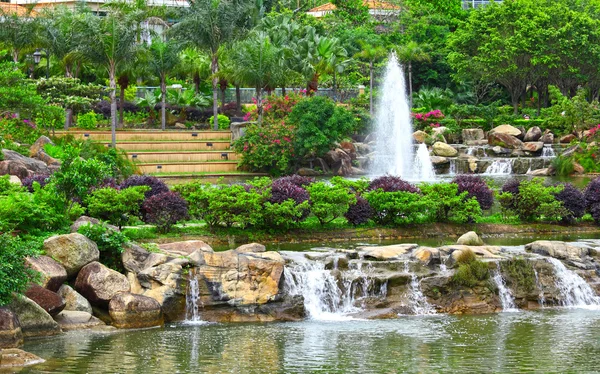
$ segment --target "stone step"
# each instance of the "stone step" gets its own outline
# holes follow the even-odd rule
[[[140,172],[144,174],[181,173],[210,173],[233,172],[237,171],[238,161],[213,161],[211,162],[199,162],[177,163],[147,163],[137,164]]]
[[[175,152],[171,151],[159,152],[138,152],[132,151],[127,153],[130,160],[141,163],[194,163],[210,161],[235,161],[239,160],[239,155],[232,151],[205,151]]]
[[[139,152],[144,151],[168,151],[172,152],[185,151],[223,151],[228,150],[232,147],[230,141],[215,140],[209,140],[207,141],[177,141],[163,142],[157,141],[135,142],[117,142],[117,148],[130,152],[135,151]],[[103,141],[102,143],[108,146],[110,142]]]
[[[189,131],[185,130],[177,131],[123,131],[117,131],[117,142],[146,141],[191,141],[200,140],[231,141],[231,131]],[[96,141],[111,141],[112,136],[110,131],[57,131],[56,136],[72,135],[77,139],[90,139]]]

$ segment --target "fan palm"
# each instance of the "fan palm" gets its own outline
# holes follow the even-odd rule
[[[409,92],[409,97],[412,103],[412,95],[413,91],[412,80],[412,63],[422,61],[430,61],[430,56],[421,45],[414,41],[411,41],[406,44],[397,48],[396,51],[399,61],[407,64],[408,70]]]
[[[353,56],[362,59],[368,61],[369,73],[369,82],[370,88],[369,93],[370,101],[369,110],[371,115],[373,115],[373,98],[374,70],[374,66],[375,62],[381,59],[386,56],[387,50],[380,46],[363,42],[361,42],[361,46],[362,50]]]
[[[177,44],[173,42],[158,40],[154,39],[149,47],[150,59],[149,64],[150,70],[155,76],[159,77],[161,93],[161,126],[162,130],[166,130],[166,78],[176,67],[179,63],[179,48]]]

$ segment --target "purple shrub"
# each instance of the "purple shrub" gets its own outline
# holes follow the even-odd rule
[[[521,181],[515,178],[512,178],[506,182],[505,183],[501,188],[501,192],[509,192],[514,195],[516,195],[519,193],[519,189],[521,182]]]
[[[288,182],[293,184],[299,187],[303,187],[303,188],[315,182],[315,178],[308,177],[295,174],[293,175],[287,176],[276,179],[273,183],[278,182]]]
[[[452,182],[458,185],[458,189],[459,193],[467,192],[469,198],[474,197],[478,201],[481,208],[485,210],[489,209],[492,207],[494,199],[493,192],[482,178],[476,175],[457,175]]]
[[[149,186],[150,190],[145,193],[145,198],[147,199],[151,197],[162,193],[169,192],[169,188],[164,182],[157,178],[152,176],[144,175],[132,175],[120,184],[120,188],[123,189],[136,186]]]
[[[556,200],[563,202],[563,206],[570,212],[570,217],[566,217],[562,220],[567,221],[571,221],[576,218],[581,218],[585,214],[586,206],[586,200],[584,194],[577,188],[570,183],[565,183],[561,185],[565,186],[562,191],[555,195]]]
[[[285,180],[274,180],[271,187],[271,198],[268,200],[272,203],[281,203],[288,199],[292,199],[298,204],[309,200],[309,193],[305,189]]]
[[[348,210],[344,215],[348,222],[354,225],[359,225],[368,222],[371,217],[373,216],[374,212],[368,201],[364,198],[360,196],[357,196],[357,200],[355,204],[351,205]]]
[[[586,202],[586,206],[588,210],[591,214],[596,223],[600,223],[600,177],[598,177],[588,183],[587,187],[584,191],[584,195]]]
[[[22,180],[22,185],[27,188],[29,192],[33,192],[33,184],[34,182],[38,182],[42,188],[48,183],[50,176],[46,174],[34,174],[33,176],[27,177]]]
[[[156,225],[159,232],[164,233],[169,231],[174,224],[189,217],[188,212],[188,203],[177,193],[171,192],[170,191],[154,195],[146,199],[142,208],[145,213],[144,216],[144,221]]]
[[[420,193],[421,191],[415,186],[404,180],[399,177],[386,175],[375,179],[370,183],[367,189],[369,191],[381,189],[385,192],[395,192],[399,191],[415,193]]]

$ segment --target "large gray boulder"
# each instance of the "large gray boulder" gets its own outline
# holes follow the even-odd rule
[[[75,285],[75,289],[93,305],[103,307],[107,307],[111,299],[120,292],[130,292],[130,285],[126,276],[111,269],[98,262],[92,262],[81,269],[76,279]]]
[[[484,243],[482,239],[478,236],[476,232],[472,231],[469,231],[461,236],[457,241],[457,244],[461,245],[472,246],[480,246],[484,245]]]
[[[439,142],[437,142],[433,144],[433,152],[436,156],[449,157],[455,157],[458,155],[458,151],[453,147],[445,143]]]
[[[161,310],[161,306],[158,301],[150,297],[129,293],[119,293],[110,300],[109,307],[109,313],[113,322],[113,326],[120,328],[142,328],[160,326],[164,323],[163,316]]]
[[[5,307],[0,307],[0,350],[3,348],[15,348],[19,346],[23,343],[23,337],[21,327],[19,322],[15,313],[9,309]]]
[[[50,174],[51,171],[46,163],[36,159],[24,156],[17,152],[11,150],[3,149],[2,152],[4,156],[4,161],[10,161],[17,162],[24,165],[26,168],[36,174]]]
[[[36,284],[31,284],[25,292],[25,296],[26,296],[35,302],[43,308],[48,313],[53,316],[59,313],[63,310],[65,306],[65,302],[58,294],[40,286]]]
[[[23,335],[24,337],[39,336],[45,336],[58,334],[62,331],[59,326],[53,319],[43,308],[33,301],[25,296],[17,297],[16,295],[9,307],[16,315],[20,323]]]
[[[95,225],[102,224],[102,222],[98,219],[86,216],[81,216],[70,226],[70,230],[72,234],[78,232],[79,228],[86,225]],[[114,226],[115,225],[106,224],[106,227],[113,230],[114,231],[119,231],[118,227]]]
[[[58,295],[62,297],[65,302],[65,306],[63,311],[76,311],[85,312],[93,314],[92,307],[88,300],[68,285],[62,285],[58,291]]]
[[[95,317],[90,313],[82,311],[63,311],[55,317],[56,322],[58,323],[63,331],[68,331],[75,330],[92,328],[93,327],[105,325],[105,323]]]
[[[525,142],[533,142],[537,141],[542,137],[542,133],[541,129],[537,126],[533,126],[527,131],[523,140]]]
[[[64,266],[69,277],[76,275],[79,270],[86,265],[99,259],[99,251],[97,245],[85,236],[78,233],[72,233],[70,234],[53,236],[45,240],[43,246],[46,254]]]
[[[555,258],[561,260],[581,261],[583,257],[589,255],[589,248],[576,246],[560,241],[555,241],[541,240],[530,243],[525,246],[525,250],[531,252]]]
[[[41,280],[41,285],[49,290],[56,292],[67,279],[67,273],[65,268],[60,264],[48,256],[40,256],[36,257],[26,257],[26,264],[32,269],[40,273]]]
[[[8,349],[0,350],[0,371],[8,370],[30,366],[39,364],[45,362],[45,360],[31,353],[15,348],[10,348]]]
[[[506,133],[492,132],[488,134],[488,144],[493,147],[495,146],[499,146],[503,148],[516,149],[521,149],[523,144],[520,140],[513,136]]]
[[[516,137],[520,136],[522,133],[522,131],[515,127],[507,124],[503,124],[496,127],[492,129],[489,133],[504,134]]]
[[[464,143],[483,140],[485,139],[485,135],[483,130],[478,128],[473,128],[475,129],[463,129],[462,132],[462,138]]]
[[[536,153],[541,151],[544,145],[543,142],[525,142],[524,144],[523,142],[523,147],[522,149],[527,152]]]

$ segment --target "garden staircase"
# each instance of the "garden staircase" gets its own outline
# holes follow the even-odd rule
[[[125,151],[130,159],[136,163],[141,173],[162,176],[225,175],[238,174],[237,167],[238,154],[231,150],[231,131],[158,131],[142,130],[134,131],[122,130],[117,132],[117,148]],[[109,146],[111,142],[111,131],[78,131],[70,130],[68,131],[57,132],[57,136],[71,135],[78,139],[88,139]]]

